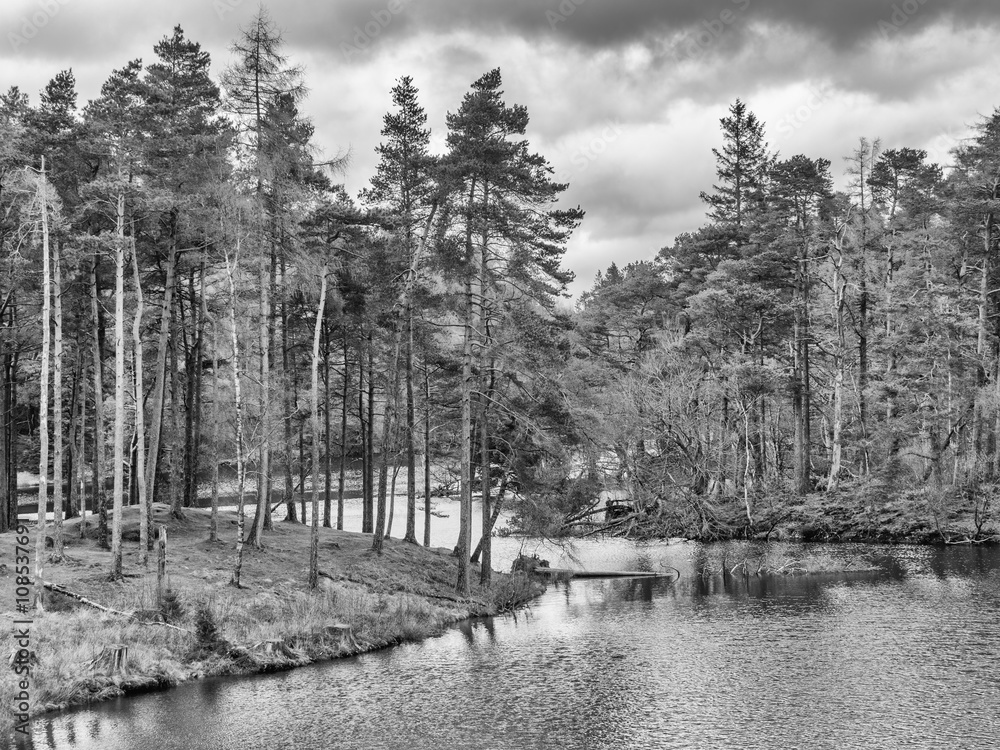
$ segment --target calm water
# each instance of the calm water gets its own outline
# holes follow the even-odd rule
[[[868,556],[880,563],[880,573],[758,578],[698,576],[696,571],[707,561],[756,559],[768,549],[750,545],[631,544],[594,542],[567,551],[545,550],[552,563],[619,569],[680,569],[682,579],[578,580],[554,586],[526,612],[468,623],[426,642],[277,675],[204,681],[167,692],[113,702],[35,721],[34,748],[220,748],[359,748],[530,749],[573,748],[988,748],[1000,746],[1000,550],[809,546],[809,554]],[[498,540],[508,558],[518,550],[512,540]],[[785,545],[779,551],[799,555],[804,548]]]

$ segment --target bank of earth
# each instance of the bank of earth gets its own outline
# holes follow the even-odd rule
[[[209,542],[210,510],[186,509],[182,520],[172,517],[168,505],[154,504],[154,523],[167,529],[167,579],[170,591],[157,608],[156,553],[150,553],[148,568],[141,564],[136,506],[123,510],[125,578],[109,582],[110,553],[98,546],[92,524],[81,539],[79,518],[64,523],[65,555],[61,561],[47,561],[53,550],[47,549],[43,580],[114,612],[100,610],[72,596],[45,590],[45,613],[35,613],[30,627],[31,715],[136,692],[164,688],[210,676],[269,672],[351,655],[437,634],[449,625],[466,618],[491,615],[516,607],[542,592],[542,585],[519,574],[494,573],[490,587],[479,587],[479,567],[473,566],[471,596],[456,597],[457,561],[451,550],[425,547],[395,539],[386,539],[382,555],[371,552],[371,535],[320,528],[319,557],[321,574],[318,589],[308,589],[309,527],[293,523],[278,523],[266,535],[263,550],[246,546],[240,589],[230,585],[235,557],[236,513],[219,513],[219,542]],[[16,653],[12,633],[15,616],[15,576],[9,567],[0,567],[0,607],[4,621],[1,644],[5,655]],[[0,681],[4,728],[13,724],[14,679]],[[0,560],[14,560],[15,533],[0,534]]]

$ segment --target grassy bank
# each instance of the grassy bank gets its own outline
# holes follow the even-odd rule
[[[521,603],[537,593],[537,584],[497,573],[489,590],[479,589],[475,573],[472,597],[462,600],[453,595],[458,565],[450,550],[425,548],[397,540],[387,540],[381,557],[370,552],[371,535],[320,529],[320,586],[312,592],[307,587],[309,529],[303,525],[278,523],[265,537],[265,549],[246,548],[241,589],[229,586],[234,558],[235,514],[220,514],[220,542],[209,543],[209,511],[187,510],[185,520],[172,519],[166,506],[156,505],[155,520],[168,528],[167,574],[173,597],[164,611],[155,611],[155,557],[143,569],[135,541],[125,544],[125,579],[109,583],[110,553],[99,548],[91,534],[80,540],[78,520],[65,524],[67,546],[64,561],[47,563],[43,578],[115,611],[137,613],[145,620],[102,612],[71,597],[46,591],[46,612],[34,615],[30,638],[34,661],[30,708],[32,714],[209,676],[273,671],[353,654],[435,634],[451,623],[472,616],[493,614]],[[3,654],[12,654],[15,587],[14,571],[5,569],[0,580],[0,605],[4,617]],[[14,718],[10,708],[17,690],[13,679],[0,680],[1,721],[8,727]],[[138,539],[138,515],[133,507],[123,515],[124,538]],[[0,554],[4,561],[14,561],[14,534],[0,535]],[[128,647],[125,669],[114,668],[107,647]]]

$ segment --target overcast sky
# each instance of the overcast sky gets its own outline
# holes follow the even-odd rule
[[[715,172],[711,148],[720,144],[719,120],[738,96],[765,122],[771,149],[788,158],[798,153],[831,159],[836,175],[860,137],[880,138],[884,148],[922,147],[943,164],[951,146],[1000,103],[1000,87],[995,87],[1000,51],[995,39],[1000,13],[998,0],[326,0],[274,0],[266,6],[284,33],[289,61],[304,65],[310,93],[302,108],[316,126],[316,142],[327,157],[349,151],[352,163],[342,179],[355,196],[373,173],[382,115],[391,107],[389,91],[397,77],[411,75],[420,90],[438,149],[443,144],[445,112],[455,110],[468,86],[485,71],[501,67],[507,102],[526,105],[530,114],[529,139],[551,161],[558,179],[571,183],[564,200],[588,213],[567,254],[566,265],[577,274],[574,295],[590,286],[598,269],[652,257],[679,233],[696,229],[705,219],[698,192],[710,189]],[[39,90],[61,69],[74,68],[82,105],[95,96],[110,71],[136,57],[151,61],[153,45],[177,24],[212,54],[215,75],[229,62],[229,44],[258,10],[256,0],[1,0],[0,11],[0,90],[18,84],[37,103]]]

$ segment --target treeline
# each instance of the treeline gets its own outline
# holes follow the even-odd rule
[[[974,136],[955,146],[949,167],[929,163],[925,151],[863,140],[844,160],[848,188],[836,192],[830,160],[801,155],[784,158],[768,151],[763,123],[738,100],[722,121],[722,149],[716,149],[717,185],[702,196],[710,222],[661,250],[655,261],[610,268],[584,297],[579,310],[579,391],[594,394],[589,405],[600,431],[589,463],[596,474],[610,449],[609,470],[660,528],[711,537],[732,532],[733,524],[764,531],[801,496],[814,492],[859,494],[875,505],[908,492],[922,509],[943,518],[962,505],[982,529],[1000,470],[1000,110],[980,123]]]
[[[317,583],[317,524],[343,528],[346,470],[357,459],[363,479],[363,528],[379,552],[393,518],[386,497],[400,470],[408,477],[403,537],[416,544],[417,461],[424,461],[424,494],[430,495],[431,460],[455,463],[462,498],[458,590],[469,591],[473,482],[484,496],[484,542],[478,551],[484,583],[490,575],[491,486],[502,499],[512,476],[529,485],[550,451],[552,416],[560,411],[554,377],[567,363],[567,317],[555,305],[572,276],[559,265],[566,243],[583,212],[555,208],[565,187],[525,139],[527,109],[504,102],[499,69],[484,74],[447,117],[447,151],[432,155],[426,116],[411,78],[399,78],[383,123],[377,172],[356,200],[334,181],[346,160],[322,158],[312,144],[313,125],[298,111],[305,91],[302,71],[287,61],[279,32],[263,10],[232,44],[234,62],[214,81],[208,55],[178,27],[154,47],[152,63],[133,60],[111,73],[97,98],[80,109],[71,70],[52,78],[35,106],[15,86],[0,98],[0,361],[0,532],[17,523],[17,471],[40,474],[40,496],[54,503],[54,529],[40,523],[38,565],[63,558],[63,518],[95,511],[98,541],[112,550],[112,579],[122,574],[122,505],[135,503],[140,512],[140,550],[152,549],[151,502],[166,502],[180,518],[204,488],[211,491],[215,519],[221,474],[234,478],[240,515],[232,582],[239,584],[244,544],[263,545],[275,509],[284,503],[288,520],[305,520],[310,478],[312,534],[310,583]],[[425,543],[429,545],[430,503],[426,502]]]
[[[985,120],[944,169],[922,151],[864,141],[846,158],[847,190],[834,191],[831,161],[800,155],[785,159],[768,151],[763,124],[738,100],[723,119],[715,188],[703,195],[710,221],[648,261],[607,269],[573,309],[560,301],[572,276],[560,261],[583,212],[556,207],[565,188],[525,138],[529,112],[504,101],[499,70],[485,73],[447,116],[445,152],[435,155],[416,85],[400,77],[382,125],[378,169],[357,198],[334,181],[347,165],[316,153],[312,124],[298,111],[305,91],[303,72],[285,59],[280,35],[263,10],[233,43],[234,62],[214,80],[208,55],[178,28],[154,47],[153,62],[132,61],[110,74],[98,98],[79,108],[72,71],[56,74],[35,105],[15,87],[0,97],[0,531],[17,522],[17,471],[37,473],[54,507],[55,528],[40,527],[38,565],[63,557],[63,518],[95,512],[98,543],[112,549],[112,578],[122,575],[122,505],[140,506],[140,550],[152,548],[151,502],[166,502],[179,517],[206,491],[218,507],[222,475],[235,483],[239,522],[232,581],[239,584],[244,544],[262,546],[278,506],[289,521],[313,521],[310,582],[316,584],[318,524],[343,528],[347,470],[361,464],[363,520],[377,552],[392,529],[396,476],[406,474],[402,536],[416,544],[417,495],[431,496],[431,466],[451,466],[461,498],[458,591],[469,591],[469,560],[481,560],[483,583],[490,575],[490,533],[503,509],[525,530],[549,533],[594,528],[602,489],[621,493],[633,511],[610,526],[713,537],[767,528],[795,498],[812,493],[861,493],[872,502],[907,491],[941,514],[965,502],[982,525],[1000,475],[1000,112]],[[483,497],[482,544],[472,551],[472,491]],[[431,503],[424,502],[424,545],[430,542]]]

